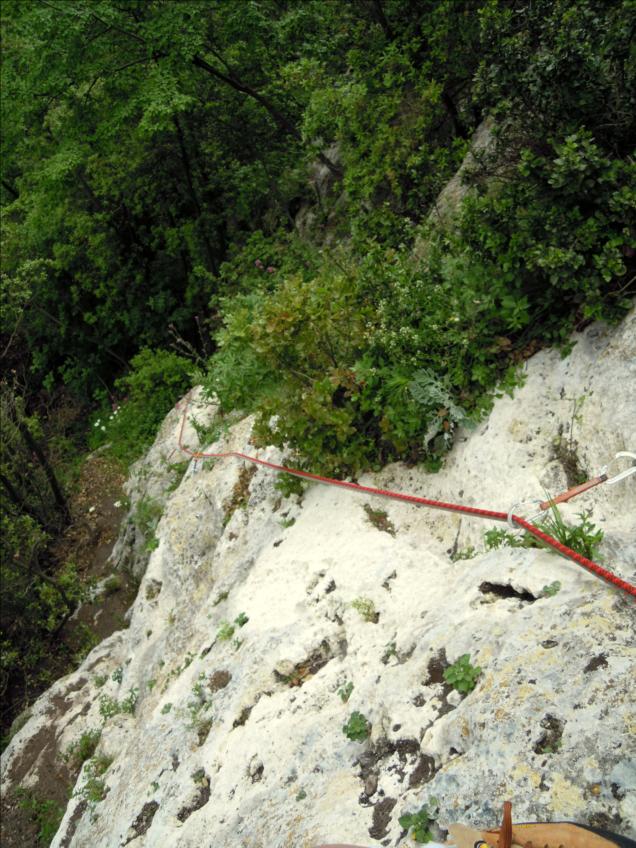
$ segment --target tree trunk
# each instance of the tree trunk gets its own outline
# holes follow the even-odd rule
[[[441,96],[442,101],[450,117],[455,135],[463,139],[467,139],[469,135],[468,129],[460,118],[457,108],[452,98],[447,92],[443,92]]]
[[[4,179],[1,180],[2,185],[15,199],[19,198],[19,194],[17,190],[12,186]]]
[[[372,15],[376,21],[381,27],[388,41],[393,40],[393,33],[385,14],[380,0],[371,0]]]
[[[202,209],[194,183],[193,171],[190,160],[183,131],[177,115],[173,119],[177,132],[177,137],[183,166],[191,199],[196,209],[199,233],[207,254],[208,266],[214,273],[217,273],[217,265],[213,250],[209,240],[205,232],[205,223],[202,219],[203,216]]]
[[[28,500],[24,498],[5,475],[0,473],[0,480],[11,501],[17,506],[20,512],[24,513],[34,519],[39,525],[46,526],[46,522],[42,518],[31,505]]]
[[[71,521],[71,515],[69,507],[60,485],[52,468],[39,444],[33,437],[25,423],[17,417],[16,423],[25,443],[31,452],[36,456],[42,467],[49,483],[56,503],[66,520]]]
[[[296,126],[266,98],[245,83],[233,76],[229,76],[215,68],[198,55],[192,59],[194,65],[204,70],[211,75],[238,91],[245,94],[258,102],[267,111],[281,131],[293,137],[298,141],[302,141],[302,137]],[[326,165],[335,176],[342,176],[342,172],[325,154],[319,153],[318,157],[321,162]]]

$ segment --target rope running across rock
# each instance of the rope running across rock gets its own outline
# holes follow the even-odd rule
[[[513,514],[435,500],[409,494],[367,486],[352,482],[340,480],[276,464],[236,451],[216,453],[193,451],[183,445],[183,436],[190,400],[189,395],[185,400],[178,440],[179,450],[194,459],[219,458],[233,457],[303,479],[367,494],[405,502],[410,504],[504,522],[511,521],[560,553],[583,567],[598,577],[615,586],[636,599],[636,586],[612,573],[607,569],[573,550],[520,516]]]

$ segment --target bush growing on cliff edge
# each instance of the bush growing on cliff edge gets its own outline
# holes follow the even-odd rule
[[[115,388],[122,400],[116,404],[107,404],[105,394],[102,394],[103,405],[99,413],[95,415],[89,435],[89,445],[94,449],[108,443],[111,453],[127,465],[139,457],[151,444],[164,417],[191,385],[192,361],[171,351],[145,349],[131,359],[131,371],[116,381]]]
[[[425,65],[410,43],[400,55],[388,47],[374,67],[386,69],[380,80],[358,52],[350,54],[350,78],[327,94],[313,93],[306,112],[306,128],[330,127],[342,144],[348,231],[354,235],[346,250],[323,250],[323,261],[308,272],[283,271],[267,284],[223,301],[217,353],[211,360],[208,382],[226,407],[239,406],[256,413],[261,439],[295,448],[306,467],[345,476],[398,459],[438,465],[456,430],[488,411],[495,393],[515,388],[520,364],[545,344],[567,345],[572,332],[594,319],[619,320],[631,306],[635,292],[636,171],[629,141],[636,134],[635,67],[628,60],[632,16],[627,2],[616,0],[601,7],[589,0],[543,0],[519,10],[497,0],[479,7],[470,24],[457,20],[458,33],[447,31],[437,6],[420,26],[431,52]],[[495,117],[494,142],[465,176],[472,187],[451,222],[413,225],[412,211],[420,202],[428,209],[437,188],[425,175],[434,156],[451,155],[474,126],[474,112]],[[447,103],[447,82],[465,77],[466,101],[453,117],[455,134],[435,133],[426,121]],[[365,98],[379,106],[379,133],[367,139],[369,109],[359,109]],[[425,94],[432,111],[422,125],[415,105]],[[426,124],[425,138],[419,146],[409,131]],[[386,80],[400,81],[401,95],[385,90]],[[415,258],[410,243],[418,231],[420,247]],[[466,58],[477,44],[478,68]],[[365,88],[357,79],[363,67],[368,71]],[[341,116],[352,115],[345,131]]]

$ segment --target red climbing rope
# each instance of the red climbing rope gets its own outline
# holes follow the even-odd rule
[[[523,518],[514,514],[439,501],[409,494],[391,491],[327,477],[273,463],[236,451],[217,453],[208,453],[191,450],[183,445],[183,435],[189,403],[189,396],[185,402],[178,440],[179,450],[195,459],[234,457],[300,478],[368,494],[388,498],[426,507],[476,516],[506,522],[510,520],[562,554],[636,599],[636,586],[619,577],[598,564],[574,551]]]

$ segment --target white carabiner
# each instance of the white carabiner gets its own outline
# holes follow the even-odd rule
[[[621,472],[606,480],[606,483],[612,485],[622,480],[635,473],[636,473],[636,453],[625,451],[617,452],[614,458],[609,464],[607,468],[619,458],[627,457],[632,460],[631,466]]]
[[[514,530],[518,530],[522,529],[515,524],[512,517],[517,508],[526,504],[541,504],[541,501],[537,499],[530,499],[516,502],[509,509],[507,517],[507,522],[510,528]],[[528,520],[532,521],[542,513],[537,513]]]

